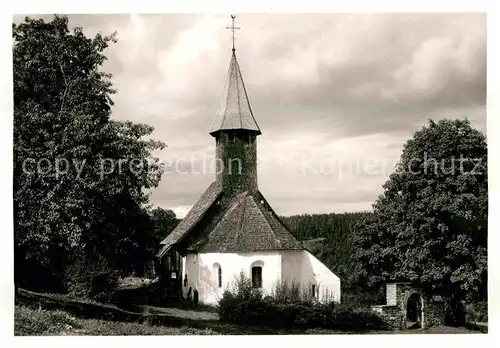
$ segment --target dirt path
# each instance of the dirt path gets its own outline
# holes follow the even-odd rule
[[[217,313],[204,310],[196,310],[173,308],[169,308],[149,306],[143,306],[143,311],[148,312],[151,314],[160,314],[173,316],[177,317],[182,318],[197,320],[218,320],[219,318]]]

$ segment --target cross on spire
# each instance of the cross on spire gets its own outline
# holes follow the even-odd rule
[[[230,29],[232,32],[232,45],[233,43],[232,50],[234,53],[235,49],[235,30],[240,29],[242,28],[238,27],[235,27],[234,22],[236,17],[235,15],[231,15],[232,21],[232,25],[227,27],[226,28],[226,29]]]

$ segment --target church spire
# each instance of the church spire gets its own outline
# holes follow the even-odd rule
[[[229,130],[244,130],[256,132],[257,135],[262,134],[254,118],[239,65],[235,53],[235,43],[234,30],[239,28],[234,26],[234,22],[235,16],[231,16],[232,20],[232,26],[227,28],[232,30],[232,38],[233,42],[232,53],[222,99],[220,107],[214,119],[210,132],[211,135],[216,136],[220,131]]]

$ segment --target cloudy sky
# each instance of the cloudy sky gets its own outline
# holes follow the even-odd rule
[[[370,210],[401,153],[402,145],[430,118],[469,118],[474,126],[486,133],[486,16],[482,14],[437,14],[327,14],[267,15],[247,14],[237,15],[236,52],[255,117],[263,133],[258,139],[258,178],[260,188],[278,214],[342,212]],[[70,25],[83,27],[90,36],[100,30],[105,34],[117,31],[119,42],[108,49],[105,70],[114,74],[114,83],[119,92],[114,98],[113,118],[152,124],[155,128],[154,137],[169,145],[158,155],[167,165],[161,184],[152,194],[152,203],[173,210],[182,218],[215,177],[210,165],[214,155],[214,139],[207,133],[219,106],[231,52],[230,17],[225,15],[135,15],[70,15]]]

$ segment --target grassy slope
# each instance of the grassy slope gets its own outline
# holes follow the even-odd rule
[[[24,335],[190,335],[194,334],[196,335],[217,334],[209,329],[204,330],[186,327],[176,327],[154,326],[147,323],[130,323],[93,319],[84,319],[76,318],[65,312],[54,310],[37,310],[22,306],[15,306],[15,315],[14,334],[19,336]]]
[[[53,310],[34,309],[17,305],[15,309],[14,334],[18,336],[65,335],[129,335],[214,335],[285,334],[349,334],[345,332],[338,332],[330,330],[308,330],[304,331],[276,330],[265,328],[242,327],[234,325],[222,323],[216,320],[205,321],[205,328],[196,328],[187,326],[175,327],[152,325],[146,322],[138,322],[134,323],[92,319],[86,319],[76,318],[63,311]],[[459,328],[435,327],[429,330],[421,331],[408,331],[404,332],[388,331],[366,332],[370,334],[405,333],[474,333],[471,331]]]

